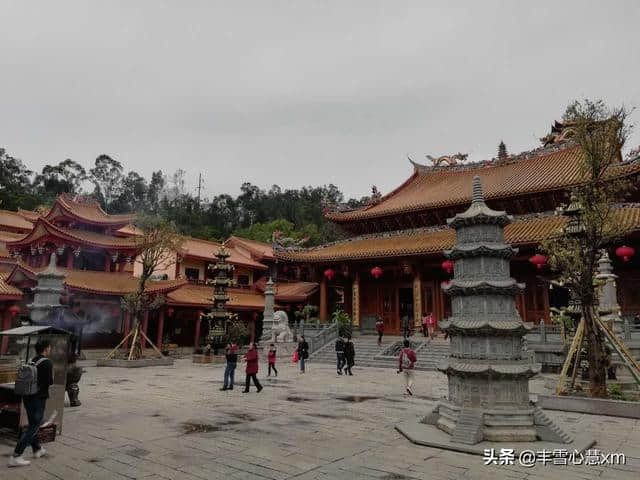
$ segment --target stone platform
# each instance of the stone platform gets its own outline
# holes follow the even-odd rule
[[[98,359],[95,366],[102,367],[136,368],[146,367],[165,366],[170,366],[174,364],[174,359],[169,357],[162,358],[148,358],[136,360],[118,359]]]
[[[516,456],[521,452],[527,450],[535,452],[543,450],[551,451],[558,450],[584,452],[596,443],[590,435],[577,435],[572,443],[561,443],[540,441],[530,442],[494,442],[482,441],[474,445],[467,445],[462,443],[452,442],[452,436],[432,425],[421,423],[419,418],[398,423],[395,428],[414,444],[472,454],[477,455],[484,455],[485,449],[493,449],[498,452],[504,448],[513,449]]]

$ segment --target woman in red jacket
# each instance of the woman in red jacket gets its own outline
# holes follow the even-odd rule
[[[244,358],[246,362],[246,376],[245,389],[242,393],[248,393],[250,386],[250,380],[253,379],[253,382],[257,389],[258,394],[263,388],[258,380],[256,375],[257,375],[259,367],[258,354],[255,343],[251,342],[249,345],[249,349]]]

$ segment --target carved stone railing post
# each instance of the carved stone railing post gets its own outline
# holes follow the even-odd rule
[[[545,324],[543,319],[540,320],[539,335],[540,339],[540,343],[547,343],[547,337]]]
[[[631,328],[628,317],[624,317],[623,321],[624,339],[626,341],[631,341],[632,339]]]

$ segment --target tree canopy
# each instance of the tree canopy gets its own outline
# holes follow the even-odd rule
[[[63,193],[93,197],[108,214],[141,213],[158,215],[173,223],[179,233],[203,239],[220,241],[232,234],[270,243],[273,231],[280,231],[284,237],[300,240],[309,236],[308,246],[339,239],[342,235],[333,224],[325,220],[323,210],[326,206],[345,204],[352,208],[365,204],[369,198],[346,199],[338,187],[332,184],[288,189],[275,185],[265,189],[248,182],[242,183],[238,196],[220,193],[209,199],[200,199],[186,190],[186,171],[179,169],[169,175],[159,170],[152,172],[150,180],[133,170],[127,172],[119,161],[106,154],[100,154],[88,168],[71,159],[45,165],[39,173],[31,171],[22,161],[0,148],[0,208],[11,210],[22,208],[31,210],[51,206],[57,196]]]

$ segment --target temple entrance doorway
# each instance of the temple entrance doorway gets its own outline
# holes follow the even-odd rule
[[[399,294],[399,316],[400,322],[399,329],[401,332],[405,321],[408,321],[410,326],[414,325],[413,324],[413,292],[411,288],[399,288],[398,292]]]

